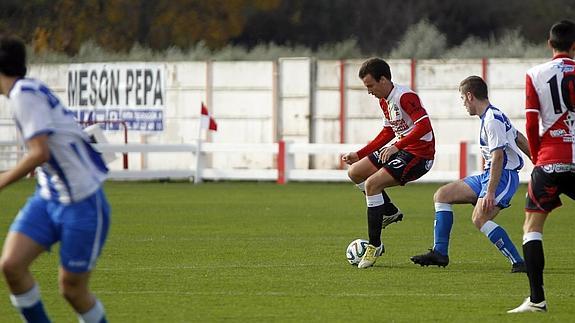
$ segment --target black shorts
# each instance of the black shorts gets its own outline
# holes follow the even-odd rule
[[[381,162],[379,158],[379,151],[376,151],[369,155],[369,159],[378,169],[385,168],[389,174],[397,180],[401,185],[405,185],[408,182],[413,181],[421,177],[429,171],[433,165],[433,161],[416,156],[404,150],[400,150],[394,154],[384,163]]]
[[[528,186],[528,193],[526,197],[526,201],[525,210],[529,212],[542,213],[549,213],[554,209],[562,205],[559,195],[564,194],[575,200],[575,164],[549,164],[551,165],[536,166],[531,173],[531,179]]]

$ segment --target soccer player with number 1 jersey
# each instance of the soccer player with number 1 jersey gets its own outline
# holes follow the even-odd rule
[[[544,254],[542,245],[544,224],[550,212],[561,205],[560,195],[564,194],[575,200],[575,32],[575,22],[564,19],[551,27],[548,43],[553,52],[553,59],[528,70],[526,76],[526,131],[534,165],[530,180],[526,199],[523,244],[523,248],[530,288],[530,296],[526,298],[522,304],[507,313],[538,312],[547,312],[547,305],[543,285]]]

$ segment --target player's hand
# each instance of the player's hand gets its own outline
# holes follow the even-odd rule
[[[379,152],[379,158],[382,163],[385,163],[391,156],[399,151],[399,149],[394,145],[392,145],[388,147],[381,148]]]
[[[495,193],[491,192],[487,192],[483,198],[482,203],[482,205],[484,212],[490,212],[495,206]]]
[[[341,157],[342,159],[346,164],[350,165],[360,160],[356,152],[351,152],[346,154],[345,154]]]

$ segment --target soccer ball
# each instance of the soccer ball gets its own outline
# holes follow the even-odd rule
[[[346,251],[346,256],[349,263],[353,265],[358,265],[366,250],[367,246],[369,243],[369,241],[364,239],[356,239],[349,244]]]

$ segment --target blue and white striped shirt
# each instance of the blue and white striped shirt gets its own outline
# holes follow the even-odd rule
[[[494,150],[503,149],[504,154],[503,169],[510,170],[519,170],[523,167],[524,163],[521,155],[521,151],[516,143],[517,131],[505,114],[490,104],[481,117],[481,125],[479,139],[479,143],[482,155],[485,161],[484,169],[489,169],[491,166],[491,154]]]
[[[89,196],[98,190],[106,178],[108,170],[100,154],[91,146],[89,137],[81,128],[76,121],[72,113],[68,110],[45,84],[37,80],[25,78],[17,80],[9,94],[11,110],[16,123],[25,141],[42,134],[47,134],[50,159],[36,169],[39,193],[43,198],[57,201],[64,204],[75,202]]]

